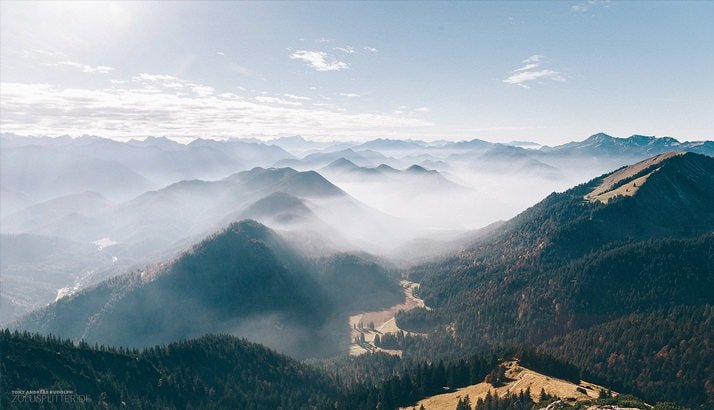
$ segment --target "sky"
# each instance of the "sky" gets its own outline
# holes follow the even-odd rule
[[[363,140],[380,137],[431,140],[460,140],[478,138],[496,142],[524,140],[551,145],[584,138],[599,131],[622,137],[634,134],[672,136],[681,140],[712,140],[714,125],[714,2],[631,2],[586,0],[569,2],[174,2],[1,2],[0,7],[0,131],[26,135],[95,135],[119,139],[149,136],[184,138],[271,137],[297,134],[315,140]]]

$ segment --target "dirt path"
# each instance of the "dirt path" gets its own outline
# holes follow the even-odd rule
[[[396,313],[401,310],[406,311],[419,307],[429,309],[422,300],[414,295],[414,291],[418,288],[419,284],[403,279],[400,283],[404,292],[405,300],[401,303],[380,311],[366,312],[350,316],[349,323],[351,330],[350,338],[352,342],[349,350],[351,355],[358,355],[370,352],[381,351],[397,355],[401,355],[401,351],[382,349],[374,346],[374,340],[376,335],[381,335],[389,333],[396,333],[400,330],[396,324],[395,317]],[[361,338],[361,334],[365,337],[363,342],[355,342]]]

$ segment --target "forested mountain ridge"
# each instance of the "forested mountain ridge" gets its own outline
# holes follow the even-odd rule
[[[451,258],[422,265],[410,271],[411,278],[420,281],[419,295],[432,310],[418,309],[398,315],[397,322],[401,328],[430,332],[427,341],[431,348],[415,339],[406,341],[403,347],[418,355],[430,350],[458,356],[471,349],[516,344],[536,344],[599,324],[604,324],[634,314],[648,314],[664,309],[714,304],[714,159],[703,155],[687,153],[665,155],[646,166],[633,166],[629,177],[616,179],[615,188],[639,181],[636,192],[611,197],[606,203],[588,198],[610,175],[626,174],[627,168],[598,178],[561,193],[555,193],[502,226],[495,235],[483,239]],[[628,374],[643,374],[638,381],[625,377],[631,385],[644,386],[659,383],[668,392],[687,391],[676,369],[652,379],[648,361],[628,361]],[[712,329],[685,326],[683,321],[683,338],[697,337],[695,328],[704,331],[705,340],[712,340]],[[707,360],[705,351],[691,350],[685,362],[692,365]],[[637,343],[636,329],[632,329],[622,344]],[[696,386],[697,396],[712,399],[701,384]],[[614,378],[613,369],[605,369],[599,374]],[[647,174],[646,182],[638,179]],[[571,360],[566,353],[561,358]]]
[[[37,408],[37,403],[12,403],[11,390],[68,390],[89,400],[82,404],[56,404],[47,408],[124,408],[141,409],[164,408],[169,409],[192,408],[299,409],[332,407],[337,400],[339,391],[337,384],[327,375],[288,357],[256,344],[227,335],[208,335],[198,339],[176,342],[139,351],[120,348],[90,347],[87,343],[74,344],[70,341],[34,335],[14,333],[0,330],[0,372],[3,376],[0,380],[0,405],[4,408]]]
[[[498,228],[492,235],[483,238],[457,255],[445,260],[428,263],[414,269],[410,274],[414,279],[424,279],[421,294],[429,306],[439,306],[445,298],[428,289],[454,285],[453,281],[478,279],[493,273],[503,276],[503,281],[516,280],[510,273],[537,268],[555,269],[592,252],[625,245],[629,242],[672,237],[691,237],[711,232],[714,228],[714,158],[688,153],[671,157],[663,161],[658,171],[653,173],[634,195],[613,197],[607,204],[586,199],[602,182],[608,174],[561,193],[554,193]],[[450,281],[439,281],[439,275],[449,275]],[[472,286],[461,286],[463,290]]]
[[[521,380],[510,380],[503,366],[514,366],[514,360],[501,360],[495,355],[471,355],[461,360],[450,362],[406,362],[383,353],[356,358],[359,363],[340,361],[329,367],[304,364],[259,345],[227,335],[213,335],[140,350],[93,345],[34,334],[13,332],[0,329],[0,374],[0,390],[12,393],[0,396],[0,404],[5,408],[36,408],[37,404],[29,401],[34,394],[13,394],[13,390],[32,391],[59,390],[82,396],[82,402],[68,404],[55,400],[47,408],[167,408],[316,409],[390,409],[418,405],[417,401],[430,396],[446,393],[457,393],[459,388],[476,384],[494,389],[507,383],[514,389]],[[520,387],[512,392],[530,405],[524,409],[541,407],[559,399],[568,400],[576,386],[591,397],[598,394],[593,385],[579,380],[580,369],[534,351],[521,351],[507,354],[528,369],[515,365],[521,371],[530,369],[541,374],[542,379],[554,379],[554,384],[540,393]],[[590,400],[579,404],[628,404],[640,409],[649,408],[636,398]],[[345,374],[365,378],[360,373],[373,366],[387,372],[373,381],[356,381]],[[567,382],[571,391],[553,386]],[[506,402],[512,397],[507,395],[501,398]],[[396,364],[401,370],[393,372]],[[654,407],[659,410],[673,407]],[[19,403],[11,401],[17,396]]]
[[[587,370],[591,377],[615,389],[628,386],[650,401],[677,401],[688,406],[708,408],[714,407],[714,351],[711,347],[714,342],[714,309],[711,304],[695,306],[682,306],[625,316],[619,319],[552,339],[542,345],[541,350]]]
[[[357,256],[312,260],[304,257],[274,232],[259,223],[248,220],[232,224],[224,230],[206,239],[176,259],[150,269],[117,277],[73,297],[60,300],[23,318],[16,324],[18,328],[107,344],[129,346],[145,346],[200,336],[207,333],[228,333],[242,335],[297,356],[320,356],[337,352],[341,344],[349,342],[344,315],[356,308],[379,308],[398,303],[402,297],[400,287],[386,270]],[[369,296],[369,303],[359,302],[365,296]]]

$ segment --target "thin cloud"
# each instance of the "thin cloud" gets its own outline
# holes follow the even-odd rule
[[[343,96],[349,98],[357,98],[361,96],[360,94],[352,93],[339,93],[340,96]]]
[[[609,7],[606,5],[611,1],[607,0],[587,0],[580,3],[571,6],[571,11],[579,13],[584,13],[589,11],[593,8],[602,5],[605,7]]]
[[[133,82],[143,85],[143,90],[157,93],[168,90],[174,90],[174,92],[188,93],[192,93],[198,96],[203,97],[214,95],[215,89],[212,87],[183,80],[177,77],[169,75],[141,73],[139,75],[132,78]]]
[[[338,60],[329,60],[327,53],[317,51],[297,50],[289,56],[292,59],[305,61],[309,66],[317,71],[323,72],[328,71],[337,71],[349,69],[349,64]]]
[[[283,94],[284,97],[296,100],[311,100],[311,98],[310,97],[300,96],[293,94]]]
[[[138,75],[133,77],[131,81],[144,84],[146,89],[158,89],[162,88],[175,89],[179,89],[190,88],[197,85],[182,80],[174,76],[158,74],[141,73]]]
[[[350,46],[345,46],[347,47],[335,47],[334,50],[343,52],[344,53],[349,54],[353,54],[356,52],[354,48]]]
[[[221,51],[217,51],[217,55],[224,56],[225,56],[225,53]]]
[[[300,106],[298,101],[260,95],[252,100],[231,92],[215,92],[213,87],[188,81],[169,75],[143,73],[132,78],[125,83],[107,83],[103,89],[70,88],[45,84],[0,82],[0,121],[3,131],[29,135],[78,135],[89,134],[112,138],[132,138],[151,135],[164,135],[168,137],[208,136],[221,138],[255,134],[278,135],[288,132],[315,135],[372,135],[388,133],[410,134],[433,123],[416,118],[398,117],[388,114],[354,113],[341,112],[336,109]]]
[[[263,96],[256,96],[255,100],[262,103],[272,104],[276,104],[289,105],[298,106],[302,105],[302,103],[295,101],[290,101],[275,97]]]
[[[426,113],[431,111],[431,108],[429,107],[418,107],[420,108],[416,108],[414,111],[422,113]]]
[[[366,46],[362,48],[364,49],[364,50],[372,52],[378,52],[378,49],[377,49],[373,47]]]
[[[537,80],[545,80],[545,79],[564,82],[566,79],[563,73],[550,69],[539,69],[545,58],[543,55],[536,54],[527,58],[522,61],[525,65],[512,71],[510,76],[502,81],[505,83],[519,86],[525,88],[530,88],[526,83]]]
[[[514,72],[528,71],[539,66],[541,61],[544,59],[544,56],[536,54],[531,56],[521,61],[526,65],[513,71]]]
[[[114,70],[112,67],[100,65],[96,66],[87,65],[76,62],[70,61],[62,61],[55,63],[46,63],[45,66],[56,67],[67,67],[80,70],[85,73],[97,73],[106,74]]]

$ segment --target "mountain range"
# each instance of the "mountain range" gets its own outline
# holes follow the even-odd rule
[[[340,250],[371,248],[368,241],[379,231],[384,239],[391,238],[392,232],[399,233],[400,221],[373,210],[355,200],[314,171],[299,172],[289,168],[253,168],[217,181],[184,181],[170,185],[160,190],[148,192],[126,202],[114,203],[93,192],[59,198],[35,205],[3,219],[3,232],[14,253],[39,246],[42,241],[55,241],[67,257],[89,262],[82,271],[58,269],[51,286],[38,276],[49,262],[39,258],[36,265],[3,264],[3,275],[8,275],[4,296],[17,315],[52,301],[60,288],[79,289],[95,284],[122,270],[137,268],[169,258],[185,249],[198,240],[237,220],[251,218],[270,223],[274,227],[290,231],[288,235],[293,242],[299,242],[303,250],[311,249],[316,253],[327,254]],[[21,284],[13,279],[20,269],[24,269],[23,286],[37,282],[47,288],[41,297],[35,291],[19,298]],[[95,249],[95,257],[89,258],[77,244],[86,244],[86,248]],[[9,240],[17,235],[30,235],[22,242]],[[366,220],[382,222],[377,226],[367,225]],[[317,245],[326,243],[329,236],[331,246]]]
[[[714,145],[711,141],[693,142],[680,142],[673,138],[635,135],[628,138],[617,138],[601,133],[592,136],[583,141],[536,149],[523,148],[524,144],[501,144],[478,140],[455,142],[433,142],[379,139],[362,143],[313,142],[299,136],[268,141],[232,139],[221,141],[200,138],[184,145],[159,136],[121,142],[90,136],[71,138],[24,137],[5,133],[1,135],[3,148],[1,161],[3,200],[3,213],[13,212],[27,205],[60,196],[89,191],[98,192],[112,200],[124,200],[150,189],[156,189],[182,179],[217,179],[258,166],[292,167],[301,170],[321,168],[342,157],[360,166],[373,167],[383,163],[395,167],[407,167],[415,163],[442,165],[441,171],[467,161],[487,171],[499,165],[494,159],[505,156],[522,161],[526,165],[558,168],[569,160],[587,158],[600,172],[657,154],[674,150],[714,155]]]
[[[511,386],[503,367],[514,363],[549,377],[567,379],[582,397],[588,405],[646,406],[628,392],[651,403],[667,401],[699,409],[714,406],[714,359],[708,346],[714,344],[714,161],[711,141],[696,143],[636,135],[625,139],[597,133],[584,141],[533,149],[528,143],[496,144],[484,141],[438,142],[378,139],[364,143],[315,143],[296,136],[270,142],[197,140],[186,146],[164,138],[115,142],[90,137],[29,140],[13,136],[3,141],[3,172],[3,198],[1,251],[3,322],[36,335],[2,331],[2,372],[16,382],[41,389],[48,372],[59,385],[92,392],[110,407],[128,403],[144,406],[204,406],[215,399],[230,407],[391,408],[410,405],[470,385]],[[492,399],[504,406],[515,400],[530,408],[557,402],[570,407],[567,396],[548,390]],[[619,393],[588,392],[583,379]],[[224,363],[208,370],[210,360],[244,363],[244,372]],[[112,171],[92,179],[84,173],[105,167]],[[359,345],[367,354],[345,357],[352,345]],[[44,359],[33,362],[17,359],[28,353]],[[385,318],[367,326],[363,318]]]

